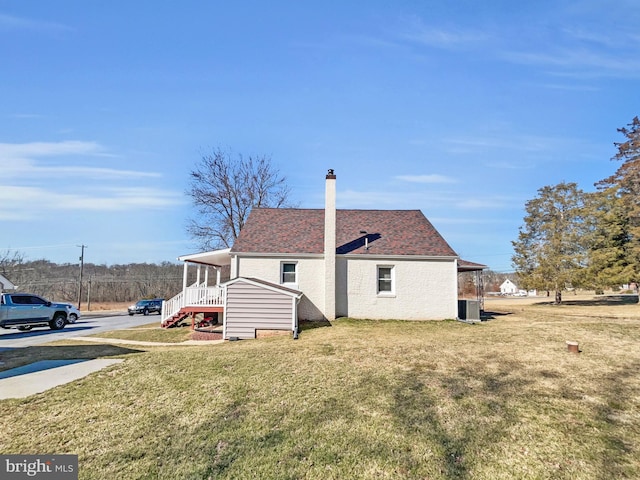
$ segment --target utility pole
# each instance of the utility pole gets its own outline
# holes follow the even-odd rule
[[[79,311],[81,307],[82,287],[83,274],[84,260],[84,249],[89,247],[83,244],[77,246],[81,248],[81,255],[79,259],[80,263],[80,275],[79,280],[78,303],[78,309]]]
[[[91,309],[91,295],[92,283],[94,274],[91,274],[89,280],[88,290],[87,301],[87,310],[90,311]]]

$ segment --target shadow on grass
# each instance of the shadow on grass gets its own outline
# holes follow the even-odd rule
[[[595,297],[593,299],[585,300],[563,300],[560,305],[575,306],[606,306],[629,305],[639,303],[638,295],[607,295],[609,296]],[[557,305],[552,301],[547,302],[542,302],[534,303],[534,305]]]
[[[19,339],[29,337],[29,338],[52,335],[60,333],[60,331],[47,328],[48,329],[37,330],[21,331],[17,330],[6,333],[0,336],[0,344],[4,341],[8,342]],[[94,329],[94,327],[75,324],[71,325],[67,325],[63,332],[75,332],[90,331]]]
[[[399,382],[394,394],[395,405],[392,410],[398,422],[409,432],[419,431],[430,438],[438,447],[438,453],[440,460],[440,473],[444,478],[459,479],[470,478],[476,458],[474,452],[478,445],[487,445],[501,440],[508,429],[518,421],[515,415],[508,406],[512,393],[523,389],[532,382],[514,374],[520,368],[516,362],[505,362],[496,373],[481,372],[477,369],[464,367],[452,373],[436,375],[432,370],[428,378],[422,378],[419,371],[408,373]],[[465,405],[469,414],[467,420],[469,428],[452,428],[450,420],[442,409],[443,402]],[[470,387],[472,381],[480,381],[484,400],[471,407],[467,405],[469,399],[479,394]],[[493,416],[495,420],[490,428],[479,429],[473,427],[477,416]],[[440,384],[438,389],[433,388],[434,383]]]
[[[635,473],[633,465],[637,460],[637,447],[631,443],[625,431],[630,427],[626,412],[633,411],[633,399],[637,398],[640,393],[637,381],[637,373],[640,369],[640,362],[636,361],[612,373],[603,379],[602,390],[605,394],[606,403],[599,406],[597,413],[598,417],[606,426],[601,432],[601,456],[602,468],[607,474],[598,477],[603,480],[611,478],[632,478]]]
[[[299,321],[299,327],[301,331],[311,330],[319,328],[327,327],[331,327],[333,325],[329,321],[325,320],[311,321],[305,320]]]
[[[502,312],[486,311],[486,310],[481,312],[481,319],[482,321],[489,320],[493,320],[499,317],[510,315],[513,313],[509,312]]]
[[[137,350],[114,345],[98,344],[91,344],[89,345],[55,346],[33,346],[21,348],[6,349],[0,352],[0,371],[7,370],[45,360],[75,360],[80,359],[87,360],[106,357],[119,356],[144,352],[141,350]]]

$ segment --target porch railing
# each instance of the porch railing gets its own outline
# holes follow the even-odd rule
[[[223,288],[218,286],[212,287],[188,287],[185,292],[184,306],[223,306]]]
[[[224,300],[224,291],[223,287],[217,286],[210,287],[198,286],[194,284],[176,295],[172,298],[163,302],[162,313],[162,323],[180,311],[180,308],[198,306],[223,306]]]

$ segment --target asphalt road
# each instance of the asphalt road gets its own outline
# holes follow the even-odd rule
[[[91,314],[85,314],[74,324],[67,324],[63,330],[52,330],[47,327],[43,328],[36,328],[27,332],[21,332],[14,328],[8,329],[0,329],[0,350],[7,348],[18,348],[42,344],[57,340],[70,339],[76,336],[85,336],[113,330],[123,329],[155,322],[160,323],[160,315],[151,315],[147,316],[139,315],[130,316],[126,313],[118,314]]]

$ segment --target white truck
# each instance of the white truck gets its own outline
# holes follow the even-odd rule
[[[33,294],[23,293],[2,293],[0,296],[0,327],[7,329],[15,327],[23,331],[29,330],[34,327],[48,327],[54,330],[62,329],[68,322],[69,310],[70,304],[53,303]]]

